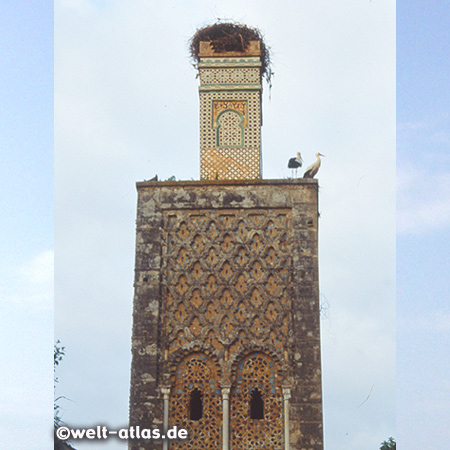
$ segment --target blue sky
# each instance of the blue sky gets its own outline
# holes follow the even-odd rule
[[[102,407],[127,411],[127,387],[130,325],[108,312],[98,324],[98,309],[87,301],[108,296],[120,316],[131,316],[134,208],[134,181],[155,175],[154,161],[146,157],[149,140],[157,140],[148,124],[172,114],[197,117],[196,78],[185,57],[179,56],[177,77],[163,79],[163,73],[152,72],[152,83],[179,83],[178,76],[188,79],[185,91],[155,112],[138,100],[144,95],[147,104],[162,105],[164,98],[157,92],[127,91],[127,97],[114,95],[117,84],[129,80],[129,73],[107,56],[103,67],[98,63],[112,38],[119,56],[134,59],[125,50],[131,47],[143,63],[130,75],[138,87],[142,84],[149,44],[139,39],[147,24],[125,13],[123,24],[114,21],[118,2],[98,2],[58,0],[60,17],[56,20],[59,51],[65,50],[77,65],[71,65],[60,59],[59,78],[67,87],[56,84],[59,106],[72,105],[58,121],[56,144],[62,146],[56,171],[59,212],[55,222],[60,241],[75,232],[75,241],[60,245],[56,309],[60,322],[57,336],[62,338],[68,353],[61,368],[61,389],[74,401],[65,403],[66,418],[88,424],[99,418],[86,416],[84,393]],[[393,429],[392,415],[383,404],[393,391],[382,368],[367,410],[359,410],[358,428],[347,445],[364,450],[364,442],[379,442],[394,433],[402,449],[446,448],[450,437],[446,422],[450,413],[448,372],[450,325],[448,268],[450,211],[450,128],[449,5],[444,1],[403,1],[397,1],[397,429]],[[51,2],[2,2],[0,8],[1,49],[0,68],[0,136],[1,160],[0,194],[2,209],[0,262],[1,378],[3,387],[0,397],[0,437],[5,448],[42,448],[51,443],[53,311],[53,11]],[[345,302],[346,288],[334,289],[348,274],[339,270],[339,245],[329,250],[337,242],[330,226],[322,239],[323,269],[321,273],[322,293],[332,306],[323,321],[325,372],[325,436],[329,449],[340,439],[338,427],[346,427],[345,417],[352,417],[351,406],[365,399],[373,382],[351,384],[333,354],[356,336],[342,330],[356,321],[363,333],[373,329],[372,361],[362,345],[342,354],[349,360],[361,354],[367,366],[358,367],[358,376],[367,377],[374,361],[383,363],[383,351],[393,348],[389,333],[392,328],[391,302],[375,301],[384,293],[391,296],[390,270],[377,269],[387,287],[379,290],[370,283],[357,289],[371,304],[358,304],[351,315]],[[298,112],[310,131],[298,131],[306,147],[357,144],[359,137],[348,134],[334,104],[345,103],[348,86],[336,83],[340,90],[329,90],[325,63],[339,56],[345,63],[332,65],[342,78],[361,68],[358,61],[373,65],[371,73],[361,72],[377,90],[389,85],[389,73],[379,66],[382,56],[365,59],[364,51],[352,53],[325,39],[314,49],[328,58],[321,59],[308,50],[308,42],[301,48],[308,63],[318,70],[297,78],[285,55],[289,50],[277,35],[276,19],[246,12],[232,17],[264,26],[274,47],[276,75],[271,100],[263,100],[265,144],[288,149],[283,161],[296,151],[288,133],[281,137],[270,128],[290,86],[298,82],[299,99],[309,105],[308,86],[317,82],[323,94],[312,100],[324,107],[322,116]],[[352,235],[376,222],[381,231],[391,222],[390,213],[382,223],[371,212],[364,198],[374,192],[370,183],[351,196],[332,169],[338,163],[328,160],[321,170],[323,230],[342,218],[337,193],[343,193],[360,214]],[[383,211],[377,202],[390,198],[391,154],[381,151],[382,159],[352,160],[354,154],[341,151],[340,158],[360,170],[356,182],[371,163],[379,165],[377,182],[385,196],[371,198],[373,210]],[[227,14],[214,3],[203,14],[181,11],[189,25],[174,35],[166,47],[175,54],[183,55],[185,48],[178,49],[202,21]],[[357,29],[347,13],[349,38],[386,19],[389,1],[373,0],[373,10],[354,7],[354,17],[370,17]],[[115,247],[112,266],[94,273],[78,263],[88,256],[106,258],[108,245],[118,236],[125,236]],[[341,404],[343,415],[335,427],[327,414],[340,412],[331,374],[334,369],[348,404]],[[89,205],[80,205],[88,186],[106,186],[114,201],[106,204],[100,196],[92,195]],[[341,32],[333,15],[307,8],[304,13],[336,32]],[[391,49],[380,34],[364,35],[364,45],[375,53]],[[117,355],[121,351],[126,369],[105,378],[103,366]],[[181,139],[196,143],[196,120],[180,125]],[[118,221],[106,232],[98,210],[108,221],[120,214],[131,220],[131,228]],[[169,169],[157,167],[164,179],[178,172],[191,179],[181,162]],[[359,117],[360,105],[356,101],[344,110],[345,118]],[[122,158],[131,146],[138,148],[134,163]],[[102,378],[103,386],[84,384],[84,376]],[[374,317],[381,317],[386,306],[386,327],[363,312],[368,309]],[[121,393],[110,404],[102,405],[119,384]],[[370,101],[363,83],[356,84],[363,101]],[[70,276],[69,263],[75,261],[74,272],[89,290]],[[291,1],[280,5],[280,14],[293,12]],[[365,261],[356,250],[348,254],[364,267]],[[119,169],[129,178],[109,183]],[[365,127],[362,133],[373,134],[383,123]],[[173,2],[157,12],[168,18]],[[326,119],[330,136],[321,136],[321,126]],[[367,254],[378,258],[377,250],[364,245]],[[288,115],[282,117],[288,129],[295,126]],[[379,239],[374,228],[369,235],[375,246]],[[392,357],[388,355],[386,373],[392,372]],[[133,119],[136,107],[143,120],[139,123]],[[282,177],[287,173],[267,171],[269,176]],[[34,439],[20,431],[25,423]],[[120,271],[128,272],[124,282],[118,282]],[[371,419],[380,436],[367,428]],[[140,26],[133,31],[124,27],[129,22]],[[110,306],[107,300],[98,302],[100,310]],[[150,56],[164,57],[157,47]],[[94,81],[97,77],[102,86],[98,94]],[[96,326],[97,336],[84,332]],[[275,166],[267,150],[268,167]],[[66,101],[71,90],[80,94]],[[108,336],[109,329],[119,330],[114,337]],[[309,23],[300,23],[313,36]],[[82,234],[73,224],[83,224]],[[111,125],[121,122],[120,131]],[[363,245],[365,234],[356,241]],[[176,17],[165,23],[177,24]],[[332,191],[340,183],[342,191]],[[386,343],[379,337],[385,331]],[[389,256],[393,247],[385,247]],[[64,188],[76,184],[78,189]]]
[[[2,263],[20,257],[25,258],[43,248],[51,248],[53,244],[53,117],[53,53],[52,8],[41,2],[26,3],[20,2],[6,1],[1,4],[2,56],[0,60],[1,82],[1,128],[0,143],[2,150],[2,169],[1,186],[2,204],[8,207],[9,214],[5,215],[2,224],[7,235],[16,237],[4,242],[6,252],[2,258]],[[23,198],[23,202],[17,202],[16,198]]]
[[[417,2],[400,1],[397,10],[397,163],[398,183],[397,290],[397,439],[407,449],[448,448],[450,433],[445,423],[450,415],[450,384],[448,380],[450,369],[450,305],[449,301],[450,281],[448,266],[450,247],[450,62],[448,56],[450,48],[450,9],[448,3],[443,1]]]
[[[52,385],[52,364],[50,356],[53,340],[53,4],[45,1],[28,2],[2,1],[0,7],[0,161],[1,168],[0,191],[2,217],[0,224],[1,238],[0,263],[0,342],[1,348],[0,369],[2,388],[0,394],[0,440],[6,448],[44,448],[51,445]]]

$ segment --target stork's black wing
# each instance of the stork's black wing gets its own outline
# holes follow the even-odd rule
[[[297,158],[290,158],[288,164],[288,168],[295,169],[301,167],[301,163],[298,162]]]

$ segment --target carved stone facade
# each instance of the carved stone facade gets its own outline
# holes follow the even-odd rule
[[[138,204],[133,339],[133,354],[130,405],[130,425],[163,428],[163,417],[169,415],[165,425],[188,429],[189,439],[170,442],[169,449],[292,450],[322,450],[322,417],[317,238],[317,181],[313,179],[293,180],[150,182],[138,183]],[[162,441],[146,442],[130,442],[130,450],[162,448]]]
[[[246,51],[217,53],[212,48],[209,42],[201,42],[198,65],[200,84],[199,88],[200,102],[200,154],[201,164],[200,171],[201,179],[209,180],[256,179],[261,178],[261,78],[260,41],[251,41]]]

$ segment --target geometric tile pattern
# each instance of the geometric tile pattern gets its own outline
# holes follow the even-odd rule
[[[234,100],[232,101],[213,101],[213,127],[217,128],[218,124],[217,123],[218,116],[224,111],[233,111],[239,114],[243,119],[243,126],[246,127],[248,120],[248,110],[246,101],[238,100]]]
[[[164,331],[166,337],[168,358],[182,350],[188,350],[196,345],[207,349],[221,359],[233,360],[245,344],[253,342],[283,358],[288,344],[288,331],[291,321],[291,302],[289,294],[291,275],[291,257],[288,251],[290,236],[290,210],[279,209],[269,210],[235,210],[192,210],[186,211],[174,210],[165,212],[163,228],[166,252],[163,256],[162,281],[165,291]]]
[[[243,126],[244,118],[237,112],[233,110],[227,110],[220,114],[217,120],[218,124],[217,143],[219,147],[242,147],[243,143]]]
[[[260,68],[219,68],[217,69],[200,69],[200,82],[203,84],[221,84],[226,83],[235,84],[260,83]]]
[[[277,383],[278,366],[271,355],[282,361],[288,349],[288,331],[291,326],[291,302],[289,292],[291,277],[291,257],[289,253],[291,211],[287,209],[257,210],[165,210],[163,225],[164,252],[162,263],[162,283],[165,294],[163,317],[163,328],[168,367],[172,367],[172,386],[170,400],[170,422],[189,430],[190,440],[171,442],[171,447],[179,449],[220,449],[221,406],[220,373],[229,369],[229,382],[232,386],[230,425],[232,448],[238,450],[281,449],[283,424],[281,390]],[[249,402],[255,387],[261,392],[264,405],[264,420],[250,419]],[[189,420],[189,398],[194,389],[201,391],[204,413],[200,420]]]
[[[222,180],[245,179],[258,179],[260,176],[260,148],[235,148],[231,147],[227,148],[203,147],[200,152],[201,164],[201,179]]]
[[[247,179],[257,179],[261,177],[261,79],[259,58],[244,60],[217,58],[219,62],[208,64],[204,63],[200,64],[199,72],[200,76],[200,175],[201,179],[218,180]],[[253,67],[246,67],[249,63]]]
[[[282,394],[277,382],[277,366],[271,358],[261,353],[256,353],[249,356],[240,362],[237,372],[237,384],[230,401],[230,427],[231,433],[230,448],[234,450],[258,450],[262,449],[281,450],[283,437]],[[250,399],[255,388],[262,394],[264,419],[258,420],[250,418],[249,411]]]
[[[204,355],[196,353],[185,357],[177,367],[175,384],[171,390],[169,412],[169,427],[174,425],[188,430],[188,439],[183,439],[171,441],[170,448],[180,450],[220,450],[222,441],[221,434],[222,417],[221,392],[218,383],[216,366]],[[191,393],[195,388],[201,392],[202,408],[202,417],[198,420],[189,420],[189,402]]]
[[[217,143],[216,138],[216,127],[214,123],[213,116],[214,106],[219,102],[230,102],[234,101],[239,103],[246,102],[248,106],[248,115],[246,119],[248,121],[244,128],[244,147],[260,147],[260,129],[261,125],[260,102],[260,97],[258,92],[201,92],[200,97],[200,143],[201,147],[215,147]],[[234,109],[240,112],[237,104]],[[232,104],[229,108],[233,108]]]

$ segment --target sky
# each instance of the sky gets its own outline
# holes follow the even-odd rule
[[[450,32],[447,25],[450,19],[450,7],[445,1],[407,2],[398,2],[397,30],[397,328],[397,442],[405,442],[404,447],[413,450],[428,448],[445,449],[450,441],[450,432],[446,423],[450,414],[450,384],[448,375],[450,371],[450,316],[448,262],[450,250],[450,102],[450,62],[446,56],[450,49]]]
[[[53,112],[53,10],[51,2],[21,2],[6,0],[0,3],[0,201],[2,213],[0,223],[1,242],[0,247],[0,380],[0,441],[3,448],[38,449],[51,445],[51,422],[53,389],[51,352],[53,345]]]
[[[55,338],[61,340],[67,351],[58,373],[57,395],[62,395],[63,420],[74,426],[108,425],[119,428],[127,424],[129,383],[136,193],[134,183],[158,175],[160,179],[199,179],[198,80],[188,58],[187,41],[198,28],[219,19],[233,19],[261,29],[271,50],[275,75],[271,91],[265,86],[263,102],[263,178],[288,178],[287,160],[299,150],[308,165],[317,151],[326,154],[319,174],[320,208],[319,242],[325,445],[327,449],[367,450],[394,435],[402,449],[445,448],[450,437],[446,427],[449,410],[448,353],[449,325],[447,261],[450,199],[448,63],[444,56],[449,45],[448,6],[442,1],[397,1],[397,55],[395,35],[395,6],[389,0],[350,0],[343,5],[329,0],[281,1],[274,14],[272,1],[183,2],[56,0],[53,56],[53,10],[46,1],[27,3],[4,1],[1,6],[0,113],[2,233],[5,237],[0,250],[1,284],[1,354],[0,433],[4,447],[23,449],[40,448],[50,445],[53,373],[49,355],[53,345],[53,254],[55,250]],[[97,447],[125,450],[124,442],[110,440]],[[395,243],[395,188],[397,192],[397,247]],[[397,323],[395,327],[395,294],[397,290]],[[79,450],[93,445],[76,442]],[[53,181],[53,126],[55,171]],[[30,434],[21,432],[25,423]]]

